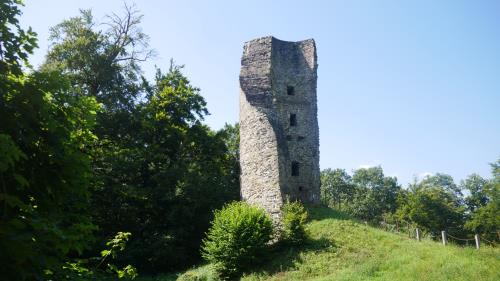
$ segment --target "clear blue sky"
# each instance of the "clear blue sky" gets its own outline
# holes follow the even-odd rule
[[[143,29],[151,38],[151,46],[158,52],[158,58],[145,66],[146,75],[151,77],[154,64],[166,70],[170,58],[185,66],[185,72],[194,85],[201,88],[211,114],[206,120],[212,128],[220,128],[225,122],[233,123],[238,120],[239,69],[243,43],[257,37],[272,35],[280,39],[290,41],[315,38],[318,50],[318,97],[320,136],[321,168],[344,168],[349,171],[361,167],[381,165],[387,175],[396,176],[405,185],[416,175],[440,172],[452,175],[456,182],[474,172],[490,178],[489,164],[500,157],[500,1],[254,1],[159,1],[136,1],[137,8],[144,14]],[[21,20],[23,25],[32,26],[39,35],[39,48],[31,59],[35,66],[41,62],[48,47],[48,29],[65,18],[77,15],[79,8],[93,8],[96,19],[103,20],[105,13],[120,12],[123,2],[119,0],[79,1],[75,0],[27,0]]]

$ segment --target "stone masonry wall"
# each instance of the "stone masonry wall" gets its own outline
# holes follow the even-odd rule
[[[319,150],[319,132],[317,118],[316,84],[317,78],[317,60],[315,44],[313,39],[297,42],[289,42],[278,40],[272,37],[264,37],[246,42],[241,62],[240,85],[240,142],[241,188],[242,199],[262,207],[276,220],[280,217],[280,209],[285,199],[298,200],[308,203],[318,203],[320,191]]]

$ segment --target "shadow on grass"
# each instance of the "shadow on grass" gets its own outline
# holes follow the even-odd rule
[[[273,246],[268,256],[262,261],[261,265],[257,265],[251,270],[245,272],[245,275],[251,274],[264,275],[272,275],[280,272],[287,271],[294,268],[297,264],[302,262],[300,255],[301,253],[312,252],[321,252],[337,248],[334,242],[326,238],[314,239],[309,238],[300,245],[295,245],[287,243],[279,243]]]
[[[353,220],[350,216],[343,212],[332,208],[321,205],[306,205],[305,207],[309,213],[310,219],[311,221],[327,219],[348,220]]]
[[[316,239],[309,237],[300,244],[292,244],[284,242],[279,242],[271,246],[266,255],[259,258],[255,262],[251,267],[244,271],[243,276],[254,275],[261,276],[278,274],[281,272],[292,270],[299,264],[304,262],[301,257],[301,254],[308,253],[319,253],[332,250],[338,248],[332,240],[322,237]],[[318,221],[327,219],[350,220],[349,216],[342,212],[324,206],[312,205],[306,206],[309,215],[310,221]],[[180,276],[178,280],[186,281],[197,280],[219,280],[216,273],[213,268],[206,264],[195,268],[186,272]]]
[[[267,274],[271,275],[292,269],[303,261],[300,256],[302,253],[313,252],[321,252],[330,250],[337,247],[333,241],[326,238],[315,239],[309,238],[299,245],[295,245],[283,242],[277,244],[273,246],[267,258],[262,261],[261,265],[257,265],[251,270],[245,272],[245,275],[252,274],[263,275]],[[326,219],[351,220],[351,218],[346,214],[340,211],[321,205],[306,205],[310,221],[318,221]]]

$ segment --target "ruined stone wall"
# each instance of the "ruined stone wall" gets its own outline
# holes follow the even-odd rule
[[[319,174],[319,133],[317,117],[316,80],[317,60],[315,44],[312,39],[298,42],[285,42],[269,36],[250,41],[245,44],[241,63],[240,84],[240,142],[241,188],[242,199],[265,208],[275,218],[279,218],[281,205],[286,198],[311,203],[319,203]]]

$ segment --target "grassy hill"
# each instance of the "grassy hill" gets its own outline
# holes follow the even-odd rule
[[[479,281],[486,280],[500,280],[500,248],[483,247],[479,250],[469,247],[465,248],[451,245],[445,247],[438,242],[428,241],[418,242],[405,236],[388,232],[353,221],[344,215],[331,209],[323,207],[310,208],[311,220],[307,226],[310,236],[309,241],[302,246],[283,249],[277,249],[265,260],[264,265],[256,266],[255,270],[244,275],[242,280],[400,280],[455,280]],[[209,264],[188,271],[179,276],[179,280],[216,280]],[[146,280],[175,280],[176,276],[165,276]]]

